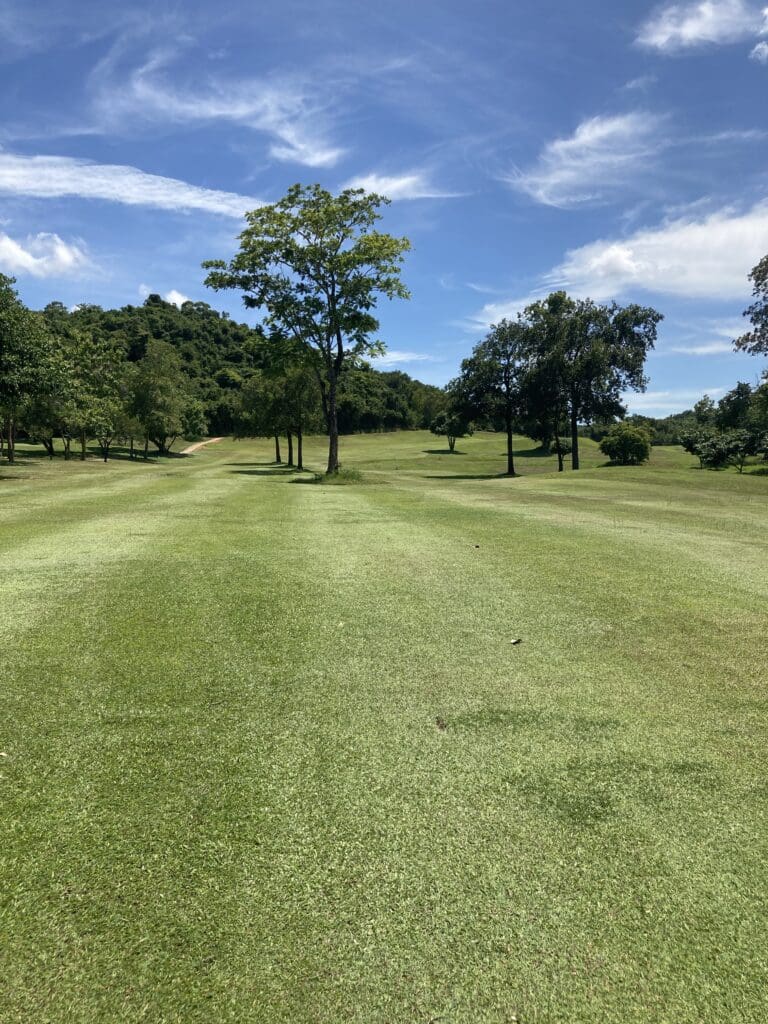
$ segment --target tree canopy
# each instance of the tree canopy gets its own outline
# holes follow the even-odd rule
[[[307,348],[317,375],[329,436],[328,474],[338,472],[338,382],[349,361],[381,351],[381,343],[371,337],[380,324],[373,314],[379,296],[407,298],[410,294],[400,279],[400,267],[410,242],[375,230],[374,226],[380,218],[379,208],[390,201],[381,196],[361,189],[347,189],[335,196],[318,185],[293,185],[279,202],[248,212],[239,251],[230,261],[212,260],[202,264],[209,271],[205,284],[215,289],[239,289],[246,306],[265,310],[265,325],[275,334]]]

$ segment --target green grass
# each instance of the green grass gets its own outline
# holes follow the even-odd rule
[[[503,479],[503,440],[488,434],[462,440],[452,456],[429,434],[343,438],[343,464],[363,477],[345,487],[296,486],[304,477],[271,464],[269,443],[224,441],[193,456],[149,463],[55,463],[23,457],[17,468],[0,468],[0,626],[1,676],[0,1017],[4,1024],[106,1022],[268,1022],[278,1024],[485,1024],[761,1022],[768,1016],[768,819],[765,628],[768,591],[768,476],[702,472],[678,449],[655,449],[649,467],[611,469],[588,441],[580,474],[558,473],[530,448],[519,457],[520,480]],[[321,439],[307,443],[308,467],[323,470]]]

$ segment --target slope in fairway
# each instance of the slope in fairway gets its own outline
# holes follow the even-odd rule
[[[458,442],[463,454],[447,457],[429,434],[344,438],[343,457],[365,473],[362,485],[315,486],[270,463],[268,444],[223,442],[188,457],[151,464],[24,465],[0,471],[0,640],[2,647],[0,1020],[11,1022],[424,1022],[671,1022],[763,1022],[768,1010],[765,633],[768,477],[700,472],[677,450],[656,450],[650,467],[605,469],[589,444],[582,473],[561,475],[524,445],[518,480],[502,479],[501,440],[488,434]],[[321,468],[322,440],[308,444],[308,464]]]

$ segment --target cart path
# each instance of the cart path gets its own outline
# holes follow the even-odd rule
[[[222,441],[224,437],[216,437],[194,443],[182,450],[180,454],[184,455],[193,454],[204,446]]]

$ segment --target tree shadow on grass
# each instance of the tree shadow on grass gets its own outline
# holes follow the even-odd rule
[[[446,455],[453,456],[466,455],[467,453],[462,451],[456,450],[452,451],[449,449],[435,449],[433,450],[422,450],[422,453],[426,454],[435,455]]]
[[[422,474],[421,479],[466,481],[471,480],[483,481],[483,480],[506,479],[510,480],[519,478],[521,474],[515,474],[514,477],[504,471],[500,473],[490,474]]]
[[[276,466],[271,468],[267,467],[263,468],[234,468],[229,471],[239,475],[262,476],[270,476],[285,477],[305,471],[296,469],[296,467],[284,467]]]
[[[515,459],[522,458],[552,459],[556,459],[556,452],[547,452],[541,448],[532,449],[516,450],[514,453]],[[502,457],[506,458],[506,452],[502,452]]]

